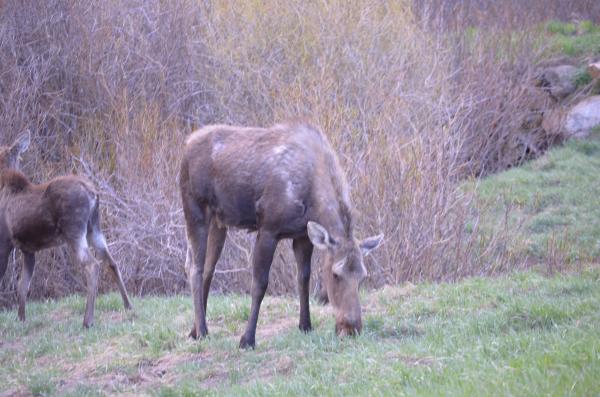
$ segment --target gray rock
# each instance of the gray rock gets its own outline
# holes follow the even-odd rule
[[[547,68],[536,78],[536,85],[543,87],[556,100],[561,100],[574,92],[576,88],[574,81],[578,73],[578,69],[576,67],[569,65],[561,65]]]
[[[600,61],[597,62],[589,64],[587,70],[592,79],[599,79],[600,77]]]
[[[564,123],[564,131],[567,136],[580,138],[588,136],[594,127],[600,126],[600,95],[596,95],[585,99],[568,111]]]

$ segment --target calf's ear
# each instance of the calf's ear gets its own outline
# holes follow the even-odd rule
[[[29,130],[28,130],[21,134],[20,134],[11,146],[9,150],[10,155],[9,155],[11,166],[17,168],[19,160],[19,156],[25,151],[26,151],[30,144],[30,134]]]

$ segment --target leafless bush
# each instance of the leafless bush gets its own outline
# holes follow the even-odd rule
[[[421,278],[449,279],[471,274],[485,274],[510,265],[512,259],[503,247],[509,234],[505,230],[486,240],[477,231],[477,211],[473,211],[473,193],[461,188],[461,179],[509,167],[544,149],[550,142],[542,133],[523,133],[518,126],[533,95],[526,88],[536,56],[530,31],[506,32],[508,14],[522,14],[522,3],[472,2],[482,6],[480,14],[453,13],[456,1],[403,2],[355,1],[305,2],[301,0],[254,2],[127,0],[96,2],[89,0],[7,0],[0,4],[0,128],[3,144],[27,127],[35,133],[33,146],[25,160],[25,171],[37,182],[69,171],[87,175],[100,190],[103,222],[112,251],[121,264],[129,289],[135,293],[171,293],[186,288],[183,270],[185,239],[176,180],[183,139],[192,129],[213,122],[266,125],[286,119],[307,118],[321,126],[335,146],[348,173],[358,213],[358,232],[365,234],[381,230],[387,234],[385,245],[370,261],[372,286]],[[83,289],[81,278],[63,250],[51,250],[40,257],[32,290],[34,297],[59,296]],[[212,287],[222,291],[248,290],[252,235],[231,231]],[[295,290],[295,267],[286,242],[279,248],[272,272],[271,292],[281,293]],[[566,8],[583,14],[594,10],[594,2],[536,1],[526,2],[546,13],[538,19],[563,16]],[[455,14],[453,28],[467,26],[474,17],[485,28],[467,36],[457,29],[433,29],[422,21],[446,19]],[[14,264],[0,286],[0,304],[12,302],[16,273]]]

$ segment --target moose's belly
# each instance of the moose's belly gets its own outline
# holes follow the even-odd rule
[[[251,230],[257,230],[258,219],[255,202],[250,195],[241,195],[237,196],[231,196],[224,200],[220,200],[210,207],[220,224],[227,226]]]
[[[18,222],[12,222],[9,226],[12,241],[15,246],[25,251],[34,252],[43,249],[62,244],[63,241],[60,237],[59,229],[56,224],[49,219],[44,219],[44,217],[34,217],[32,216],[19,219]]]

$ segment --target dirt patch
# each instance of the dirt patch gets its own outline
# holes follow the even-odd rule
[[[31,395],[31,393],[21,390],[11,389],[13,390],[9,390],[2,392],[0,392],[0,397],[27,397]]]
[[[426,356],[422,357],[403,355],[393,352],[395,353],[389,353],[385,355],[390,361],[394,361],[398,362],[399,361],[411,367],[418,367],[422,366],[429,367],[434,367],[440,363],[438,359],[432,356]]]
[[[264,324],[259,323],[256,330],[257,338],[262,340],[269,339],[285,331],[291,330],[297,327],[297,323],[298,319],[294,318],[287,317],[285,318],[281,318],[274,321],[269,321],[268,323]]]
[[[60,308],[55,310],[50,314],[49,318],[50,322],[61,323],[70,318],[76,315],[79,316],[83,316],[83,313],[79,314],[75,314],[72,310],[65,308]]]
[[[12,341],[0,340],[0,349],[5,350],[12,350],[16,352],[16,353],[21,352],[24,350],[24,346],[23,342],[19,339]]]
[[[60,388],[64,391],[76,388],[79,385],[97,386],[107,392],[111,392],[125,388],[130,385],[146,389],[154,385],[167,384],[174,384],[177,380],[177,375],[173,369],[183,364],[209,360],[212,356],[211,352],[193,353],[170,353],[156,360],[142,359],[135,363],[125,364],[122,369],[117,367],[105,373],[98,373],[103,365],[108,365],[112,362],[110,358],[114,358],[118,353],[111,349],[107,349],[100,354],[94,355],[83,362],[62,369],[70,376],[59,383]]]
[[[245,381],[241,382],[245,384],[250,384],[257,382],[265,383],[275,376],[280,375],[287,375],[291,373],[295,367],[294,360],[289,356],[285,355],[277,358],[273,357],[273,359],[269,365],[260,367],[260,368],[248,374]]]

